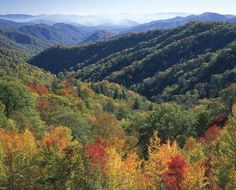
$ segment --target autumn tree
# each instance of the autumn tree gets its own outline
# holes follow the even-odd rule
[[[73,139],[72,134],[70,129],[65,127],[56,127],[47,132],[42,140],[41,145],[41,149],[42,149],[40,157],[43,158],[38,160],[38,164],[41,165],[39,179],[42,182],[40,188],[47,189],[55,188],[60,190],[67,189],[75,190],[80,189],[84,189],[86,185],[85,172],[84,158],[83,153],[83,146],[77,141]]]
[[[105,168],[107,160],[107,152],[106,154],[107,143],[100,137],[99,137],[96,143],[90,143],[86,145],[85,152],[90,161],[91,168],[93,172],[94,173],[90,176],[92,177],[94,182],[93,185],[97,189],[103,189],[105,185],[105,180],[104,175],[106,172],[105,173]]]
[[[207,180],[205,174],[205,169],[201,162],[197,162],[195,163],[189,164],[187,167],[186,174],[184,178],[184,179],[181,184],[181,188],[184,190],[205,190],[207,187]]]
[[[141,161],[139,157],[135,152],[132,152],[127,155],[127,156],[123,161],[123,178],[122,185],[123,189],[131,190],[134,189],[139,189],[141,186]]]
[[[31,173],[31,171],[27,169],[29,169],[31,160],[35,154],[36,150],[36,146],[34,137],[30,131],[26,129],[24,133],[18,135],[16,131],[1,129],[0,132],[0,144],[2,145],[4,152],[6,156],[6,160],[7,176],[8,184],[7,186],[9,190],[15,189],[17,185],[18,186],[25,185],[25,187],[30,187],[32,181],[30,180],[29,176]]]
[[[177,154],[178,155],[173,156],[169,162],[168,161],[167,167],[168,165],[168,169],[163,175],[163,180],[165,184],[167,189],[171,189],[182,190],[182,184],[186,176],[187,168],[187,163],[185,159],[181,155]]]
[[[107,184],[108,182],[107,188],[111,190],[116,190],[123,189],[121,188],[124,181],[123,180],[123,164],[122,160],[120,156],[116,151],[115,149],[111,147],[106,150],[107,157],[105,169],[106,174],[107,178]]]
[[[161,141],[156,132],[155,130],[152,137],[150,137],[148,148],[148,158],[143,164],[144,166],[142,176],[142,185],[144,189],[159,190],[157,189],[163,188],[162,177],[163,173],[165,172],[167,168],[167,164],[171,158],[173,156],[177,154],[178,150],[177,151],[177,146],[175,142],[171,145],[170,140],[169,142],[168,140],[166,144],[161,144]]]

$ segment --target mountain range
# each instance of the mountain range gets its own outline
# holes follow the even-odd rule
[[[206,13],[199,15],[179,15],[178,17],[166,19],[167,14],[160,15],[162,20],[156,19],[150,23],[142,24],[131,18],[116,20],[103,18],[111,15],[94,16],[82,18],[80,23],[68,19],[77,19],[81,16],[55,15],[0,15],[0,190],[148,190],[235,190],[236,184],[236,38],[235,16]],[[49,9],[58,10],[67,6],[77,9],[73,1],[55,1],[40,1],[43,7],[47,4]],[[39,11],[41,6],[31,4],[30,0],[16,2],[10,7],[15,10],[22,7]],[[98,5],[105,9],[109,6],[110,11],[115,10],[120,3],[105,4],[100,1]],[[136,1],[131,11],[135,10],[142,5],[141,1]],[[83,5],[95,5],[95,1],[86,2],[78,1]],[[155,3],[147,0],[148,5],[154,7]],[[6,1],[0,5],[9,5]]]
[[[115,35],[108,32],[105,32],[96,28],[79,25],[71,25],[63,23],[57,23],[53,25],[41,24],[18,23],[12,21],[0,20],[0,31],[1,47],[10,48],[27,51],[34,52],[38,52],[51,46],[56,44],[71,45],[77,45],[84,42],[84,41],[97,40],[105,39],[109,36]],[[98,35],[99,33],[104,35]]]
[[[186,16],[190,14],[184,13],[168,13],[146,14],[130,14],[126,13],[128,14],[110,14],[88,15],[65,15],[61,14],[47,15],[46,14],[38,15],[15,14],[0,15],[0,19],[2,19],[16,22],[31,23],[37,24],[42,23],[50,25],[52,25],[56,23],[77,24],[89,26],[102,26],[100,25],[109,26],[118,26],[129,27],[143,23],[150,22],[150,21],[163,19],[172,18],[178,16]]]
[[[110,22],[106,22],[102,19],[100,23],[95,24],[95,20],[99,18],[94,16],[58,15],[43,15],[37,16],[18,14],[0,15],[0,47],[16,49],[22,51],[29,51],[35,54],[49,47],[57,44],[66,45],[78,45],[82,43],[90,43],[94,41],[105,40],[117,35],[121,35],[132,32],[143,32],[156,29],[165,29],[180,26],[192,21],[207,21],[234,22],[236,21],[236,16],[230,15],[222,15],[215,13],[204,13],[200,15],[193,15],[182,17],[178,16],[170,19],[153,21],[149,23],[139,24],[132,20],[126,18],[126,25],[120,21],[116,23]],[[90,19],[89,23],[84,22],[85,19]],[[92,24],[90,23],[91,19],[95,19]],[[103,15],[104,18],[109,15]],[[162,15],[163,18],[166,15]],[[84,18],[81,20],[78,18]]]

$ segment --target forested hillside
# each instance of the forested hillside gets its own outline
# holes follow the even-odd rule
[[[28,64],[25,60],[29,58],[30,54],[26,54],[25,52],[17,51],[18,50],[0,48],[0,77],[8,76],[12,77],[17,78],[27,83],[27,81],[36,82],[40,84],[45,85],[50,83],[54,80],[55,76],[54,76],[50,73],[36,67]]]
[[[0,188],[10,190],[23,189],[63,190],[67,189],[76,190],[122,189],[129,190],[137,189],[141,190],[152,189],[180,189],[184,190],[195,189],[231,189],[235,187],[235,143],[236,133],[235,126],[236,112],[235,107],[228,103],[233,96],[228,96],[213,100],[203,99],[191,107],[187,107],[173,103],[154,104],[139,95],[120,86],[106,81],[95,83],[85,83],[73,78],[65,80],[54,79],[51,83],[44,85],[34,81],[31,77],[25,80],[5,76],[0,78],[0,158]]]
[[[26,53],[21,49],[1,46],[0,51],[0,189],[13,190],[233,190],[236,186],[236,86],[235,82],[236,46],[236,25],[227,23],[203,23],[195,22],[175,29],[150,31],[146,33],[135,33],[113,38],[109,40],[72,47],[53,46],[30,60],[31,66],[26,60],[30,58],[31,52]]]
[[[200,98],[206,97],[211,98],[217,97],[225,88],[232,89],[231,85],[235,83],[236,47],[236,25],[228,23],[209,23],[193,22],[181,27],[168,30],[158,30],[145,33],[135,33],[114,38],[108,41],[101,42],[70,48],[57,46],[44,51],[31,59],[30,63],[38,66],[54,73],[65,72],[60,74],[61,77],[74,76],[82,80],[93,81],[107,80],[121,84],[135,91],[140,93],[150,99],[158,102],[169,101],[175,101],[181,103],[193,104]]]

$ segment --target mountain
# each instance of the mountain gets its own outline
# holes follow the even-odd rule
[[[0,19],[0,40],[1,38],[0,47],[1,47],[33,52],[38,52],[44,49],[56,44],[71,45],[77,45],[84,42],[101,40],[102,39],[106,39],[114,35],[110,32],[105,32],[99,29],[93,27],[89,27],[78,25],[73,25],[62,23],[57,23],[51,26],[44,24],[37,24],[21,23],[10,21]]]
[[[83,43],[94,42],[101,40],[106,40],[112,37],[113,35],[114,37],[114,33],[103,31],[98,31],[94,33],[90,36],[84,41],[83,42]]]
[[[27,22],[31,19],[35,17],[34,16],[25,14],[7,14],[5,15],[0,15],[0,18],[5,20],[17,22],[24,22],[22,23]]]
[[[77,27],[70,25],[62,23],[58,23],[51,26],[43,24],[29,25],[20,27],[19,30],[23,33],[49,43],[52,44],[58,43],[68,45],[77,45],[87,38],[95,32],[94,29],[89,28],[80,26],[81,27]]]
[[[31,66],[27,63],[32,47],[39,48],[44,41],[46,46],[59,41],[65,43],[78,34],[77,27],[66,24],[56,24],[52,25],[40,24],[11,27],[11,23],[1,29],[0,42],[0,189],[15,190],[31,189],[44,190],[145,190],[149,189],[176,190],[201,190],[206,189],[235,190],[236,162],[236,67],[236,24],[225,23],[193,22],[177,28],[128,34],[74,47],[53,46],[31,59]],[[108,34],[104,32],[96,31],[86,40],[96,40]],[[33,65],[42,67],[59,74],[56,76]],[[134,89],[157,103],[151,101],[129,89]]]
[[[7,20],[1,19],[0,20],[0,28],[19,28],[20,26],[27,25],[27,23],[21,23]]]
[[[177,28],[166,30],[156,30],[143,33],[135,33],[113,38],[109,40],[75,47],[53,47],[44,51],[30,60],[31,64],[38,66],[54,73],[58,73],[64,71],[64,76],[60,74],[61,77],[74,76],[83,80],[90,81],[94,81],[107,80],[121,84],[155,101],[184,100],[191,96],[193,101],[196,99],[206,97],[217,97],[221,90],[235,82],[236,48],[236,25],[228,23],[212,23],[193,22]]]
[[[183,25],[189,22],[196,21],[212,21],[231,22],[235,22],[236,16],[232,15],[223,15],[215,13],[205,12],[207,13],[205,13],[198,15],[192,15],[184,17],[180,17],[180,16],[177,17],[164,20],[152,21],[153,22],[142,24],[134,27],[129,31],[145,31],[157,29],[162,29],[171,28]]]

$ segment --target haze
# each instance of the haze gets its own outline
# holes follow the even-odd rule
[[[193,13],[212,12],[216,12],[224,14],[235,14],[236,2],[235,0],[173,0],[132,0],[67,0],[0,0],[0,14],[19,13],[38,15],[39,14],[72,14],[83,15],[112,14],[122,14],[126,13],[133,14],[142,14],[174,12],[183,13]]]

